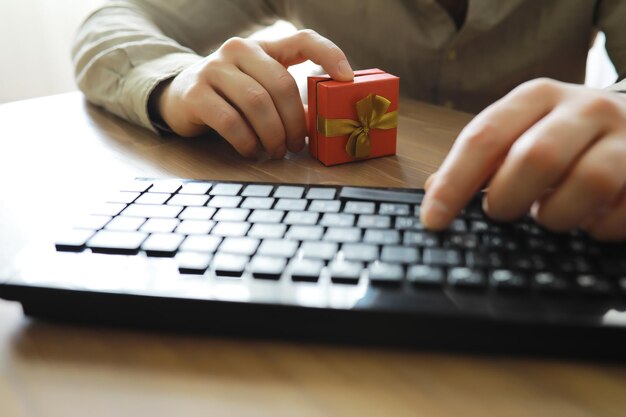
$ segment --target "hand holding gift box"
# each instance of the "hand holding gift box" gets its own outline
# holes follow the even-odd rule
[[[334,81],[328,76],[308,77],[309,152],[327,166],[396,154],[397,118],[399,87],[399,78],[377,69],[356,71],[354,80],[349,82]]]

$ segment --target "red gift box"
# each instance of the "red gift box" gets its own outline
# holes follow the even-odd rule
[[[396,154],[397,116],[399,89],[399,78],[378,69],[355,71],[354,81],[342,82],[333,80],[328,75],[308,77],[309,148],[310,154],[327,166]]]

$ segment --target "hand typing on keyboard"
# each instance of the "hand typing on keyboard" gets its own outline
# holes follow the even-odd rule
[[[563,231],[580,227],[587,230],[593,237],[603,240],[621,240],[626,238],[626,99],[613,92],[599,91],[549,80],[535,80],[522,85],[478,115],[461,133],[448,156],[437,173],[430,178],[426,185],[427,192],[421,210],[423,223],[428,227],[436,230],[443,229],[451,222],[480,188],[487,184],[487,191],[483,200],[483,208],[490,217],[502,221],[514,220],[530,212],[539,223],[555,231]]]

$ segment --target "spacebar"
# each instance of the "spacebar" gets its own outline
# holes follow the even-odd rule
[[[395,202],[415,204],[420,204],[423,198],[423,193],[413,193],[398,191],[373,189],[354,187],[343,187],[338,198],[345,200],[361,200],[383,202]]]

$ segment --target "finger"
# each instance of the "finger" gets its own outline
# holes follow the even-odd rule
[[[349,81],[353,79],[354,73],[345,55],[341,49],[331,41],[318,34],[318,33],[309,29],[305,29],[300,31],[294,35],[273,41],[264,41],[260,43],[264,50],[272,57],[286,67],[304,62],[310,60],[319,65],[334,79],[340,81]]]
[[[207,80],[210,84],[241,112],[258,136],[266,152],[275,158],[283,158],[286,152],[285,137],[285,130],[281,119],[270,95],[261,84],[235,67],[230,67],[211,73],[211,79]]]
[[[461,133],[431,183],[421,208],[421,217],[426,227],[436,230],[445,228],[496,170],[511,146],[518,137],[548,113],[556,104],[561,93],[560,88],[555,81],[537,80],[525,84],[489,107],[471,121]]]
[[[207,92],[203,98],[203,101],[194,106],[195,116],[205,124],[215,130],[225,139],[242,155],[248,157],[254,157],[258,150],[258,144],[257,137],[242,117],[238,111],[234,108],[212,89],[207,89]]]
[[[626,160],[626,140],[620,132],[612,134],[600,140],[582,155],[576,164],[569,172],[560,185],[541,202],[536,215],[538,221],[550,229],[562,231],[577,227],[598,209],[608,205],[617,198],[626,185],[626,170],[623,165]]]
[[[430,175],[429,176],[426,180],[424,184],[424,190],[427,192],[430,187],[430,185],[434,179],[435,174],[434,173]]]
[[[288,71],[280,64],[264,52],[259,46],[251,53],[244,56],[239,56],[235,61],[236,65],[245,73],[257,81],[270,95],[281,119],[285,131],[287,147],[290,151],[299,152],[304,146],[304,139],[307,133],[304,109],[296,82]]]
[[[603,215],[598,218],[585,229],[596,239],[608,241],[618,241],[626,239],[626,188],[621,194],[621,196],[613,203]]]
[[[539,199],[547,189],[561,181],[578,158],[600,135],[603,129],[602,125],[588,118],[579,117],[569,108],[561,106],[528,129],[511,147],[502,164],[490,182],[486,200],[487,214],[497,220],[506,221],[515,219],[527,214],[533,202]]]

